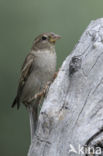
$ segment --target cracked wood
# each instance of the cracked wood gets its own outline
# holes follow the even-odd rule
[[[71,144],[76,150],[78,153],[78,145],[85,146],[85,145],[95,147],[100,146],[103,156],[103,54],[103,19],[99,19],[95,21],[92,21],[83,34],[80,39],[78,43],[70,55],[67,57],[62,66],[57,77],[50,87],[47,95],[43,103],[39,117],[36,133],[34,134],[32,142],[29,149],[28,156],[78,156],[80,155],[77,153],[69,152]],[[87,154],[80,154],[83,155],[89,155]],[[73,59],[77,57],[77,60]]]

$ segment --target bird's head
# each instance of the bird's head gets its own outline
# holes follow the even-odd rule
[[[52,32],[48,33],[45,33],[41,34],[37,37],[35,38],[34,43],[32,49],[34,50],[49,49],[52,47],[54,47],[57,40],[61,38],[61,36],[56,34]]]

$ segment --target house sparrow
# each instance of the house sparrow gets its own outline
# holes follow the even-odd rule
[[[12,107],[16,106],[17,104],[17,110],[20,106],[20,103],[28,104],[29,99],[33,97],[33,96],[41,91],[45,86],[47,82],[52,80],[54,74],[56,69],[56,59],[55,44],[56,40],[60,39],[61,37],[58,35],[54,33],[50,32],[51,33],[45,33],[41,34],[35,39],[32,47],[31,50],[27,56],[21,69],[21,75],[18,88],[16,97],[13,102]],[[36,106],[37,104],[40,99],[36,99],[38,100],[35,103]]]

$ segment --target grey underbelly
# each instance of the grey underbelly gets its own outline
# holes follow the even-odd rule
[[[41,91],[46,84],[47,82],[51,80],[55,72],[56,66],[56,53],[50,53],[50,50],[49,52],[47,51],[43,51],[45,52],[40,52],[40,55],[39,52],[35,53],[35,59],[33,64],[32,71],[26,82],[22,92],[21,101],[27,100],[31,97],[33,96],[40,91]]]
[[[29,99],[35,95],[36,93],[40,92],[43,88],[44,86],[45,88],[46,83],[52,79],[55,72],[55,68],[52,72],[45,72],[43,73],[38,71],[34,72],[32,72],[27,81],[23,89],[22,95],[21,97],[21,101],[25,101]]]

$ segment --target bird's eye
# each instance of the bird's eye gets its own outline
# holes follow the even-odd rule
[[[48,38],[46,36],[42,36],[42,40],[46,40]]]

